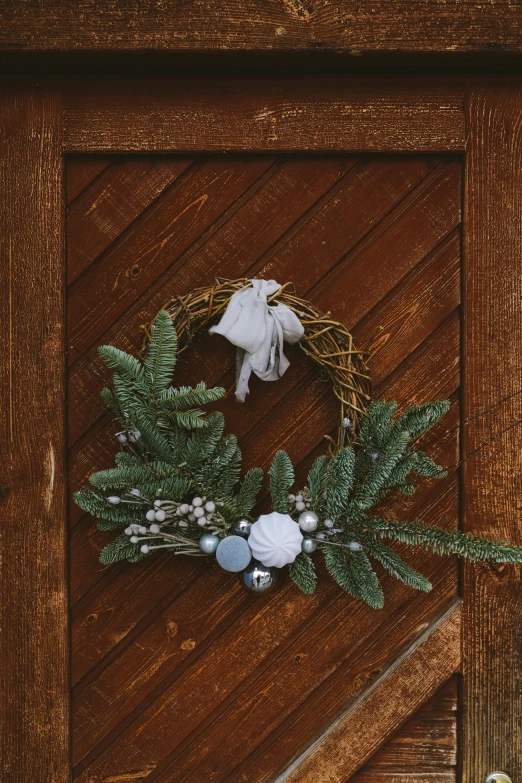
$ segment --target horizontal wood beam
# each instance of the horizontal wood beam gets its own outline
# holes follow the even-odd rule
[[[453,603],[436,624],[432,626],[387,670],[370,687],[328,730],[317,742],[296,760],[274,783],[345,783],[404,722],[415,713],[460,666],[460,603]]]
[[[331,78],[217,79],[154,80],[96,79],[75,82],[64,86],[65,128],[65,149],[69,152],[117,152],[121,151],[160,152],[225,151],[293,152],[368,151],[391,152],[456,152],[464,149],[464,87],[456,81],[393,79]]]
[[[375,52],[487,52],[491,51],[522,52],[522,17],[519,4],[510,0],[482,1],[436,0],[374,0],[370,3],[362,3],[358,0],[252,0],[246,3],[235,0],[203,0],[183,3],[178,0],[130,0],[126,2],[107,0],[5,0],[0,8],[0,50],[51,51],[216,51],[247,50],[259,52],[304,51],[345,51],[357,56]]]

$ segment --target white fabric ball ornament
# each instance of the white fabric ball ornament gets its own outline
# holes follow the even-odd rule
[[[117,496],[111,496],[107,498],[107,499],[110,504],[116,505],[120,503],[121,502],[121,498]]]
[[[145,544],[141,546],[140,549],[142,553],[147,554],[149,551],[149,546]]]
[[[180,505],[179,509],[178,509],[181,514],[184,515],[188,514],[190,509],[188,504],[185,503]]]
[[[155,520],[159,522],[164,522],[166,518],[166,514],[164,510],[160,509],[155,512]]]
[[[303,536],[298,524],[287,514],[272,512],[271,514],[263,515],[252,525],[248,541],[254,557],[267,567],[282,567],[293,562],[301,551]]]
[[[155,534],[159,533],[161,529],[159,525],[155,524],[152,524],[150,527],[150,532],[154,534]]]
[[[154,522],[156,518],[155,513],[156,513],[154,509],[150,509],[146,514],[146,519],[150,522]]]
[[[187,519],[191,522],[192,522],[196,521],[196,517],[193,513],[189,513],[187,517]],[[182,523],[180,522],[179,524],[181,525]]]
[[[305,510],[307,508],[306,507],[305,503],[301,501],[297,501],[295,505],[296,511],[301,512]]]
[[[195,507],[199,507],[203,505],[203,501],[202,498],[198,497],[195,497],[192,501],[192,505]]]
[[[214,502],[210,501],[206,502],[204,507],[206,512],[212,513],[213,512],[214,512],[216,507]]]
[[[139,533],[143,535],[147,533],[148,532],[146,527],[144,526],[140,526],[138,530]]]
[[[202,517],[200,517],[197,521],[198,525],[202,527],[206,526],[207,522],[207,518],[204,516]]]
[[[194,509],[193,513],[196,518],[198,518],[203,517],[205,513],[203,508],[200,506],[196,506]]]
[[[154,501],[154,506],[158,508],[162,505],[162,500],[158,499]]]

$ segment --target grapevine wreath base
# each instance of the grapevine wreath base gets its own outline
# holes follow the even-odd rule
[[[400,541],[442,554],[456,554],[475,560],[522,563],[522,548],[428,525],[420,521],[404,522],[386,517],[385,501],[395,493],[413,494],[416,480],[441,478],[446,473],[415,442],[441,419],[450,405],[443,400],[410,408],[397,418],[395,402],[369,401],[370,384],[362,353],[355,349],[349,330],[294,294],[290,286],[264,281],[221,282],[171,301],[151,325],[142,357],[136,358],[112,346],[102,346],[99,353],[113,373],[112,387],[104,389],[101,396],[115,419],[120,450],[115,456],[116,467],[92,474],[89,488],[75,493],[78,505],[97,518],[100,530],[124,529],[120,535],[103,549],[100,559],[106,564],[125,559],[132,562],[167,551],[189,556],[212,556],[225,571],[238,572],[244,587],[262,594],[273,587],[279,569],[288,566],[291,579],[306,593],[314,592],[316,581],[314,558],[321,552],[328,570],[342,589],[379,609],[385,599],[372,563],[379,562],[390,573],[414,589],[430,590],[430,581],[406,564],[385,541]],[[224,418],[220,412],[205,414],[201,407],[224,396],[224,388],[172,387],[177,355],[187,349],[192,335],[242,306],[240,318],[248,318],[251,297],[273,339],[267,353],[273,365],[271,380],[284,372],[282,338],[276,358],[276,337],[288,317],[300,319],[300,347],[326,372],[341,406],[339,431],[330,454],[317,457],[311,468],[306,488],[293,489],[294,471],[286,451],[277,451],[268,473],[273,512],[259,516],[253,512],[265,478],[261,468],[250,469],[241,479],[241,453],[234,435],[224,435]],[[242,349],[243,364],[256,360]]]

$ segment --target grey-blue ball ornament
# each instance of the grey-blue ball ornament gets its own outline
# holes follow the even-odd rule
[[[249,565],[252,555],[250,548],[246,539],[240,536],[232,535],[221,540],[216,551],[216,558],[220,566],[225,570],[231,572],[238,572],[243,570]]]
[[[315,540],[309,536],[305,536],[302,543],[301,547],[303,553],[308,554],[312,554],[317,548],[317,544]]]
[[[277,580],[277,576],[276,569],[264,566],[257,559],[252,559],[250,563],[240,576],[240,580],[243,587],[249,591],[256,594],[264,594],[271,590],[274,586]]]
[[[202,552],[206,554],[213,554],[217,550],[220,540],[218,536],[210,533],[204,533],[199,540],[199,546]]]
[[[235,534],[244,538],[248,538],[252,526],[252,522],[248,519],[246,517],[242,517],[236,522],[234,530],[235,530]]]

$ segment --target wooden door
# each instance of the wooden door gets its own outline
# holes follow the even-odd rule
[[[510,329],[520,320],[515,292],[520,229],[516,163],[520,145],[515,115],[520,103],[516,86],[374,79],[363,81],[164,81],[60,83],[13,88],[5,96],[8,149],[3,185],[12,200],[3,237],[8,282],[4,322],[8,325],[5,436],[17,455],[7,466],[7,543],[20,553],[20,572],[6,571],[8,643],[5,650],[10,738],[4,762],[5,780],[39,780],[44,759],[51,779],[85,783],[213,781],[217,783],[452,781],[459,777],[471,783],[497,768],[520,773],[520,649],[516,639],[518,581],[514,568],[458,567],[455,562],[404,549],[404,557],[433,581],[433,592],[421,596],[385,579],[386,607],[378,613],[342,593],[323,572],[315,595],[301,595],[287,579],[269,596],[254,598],[212,563],[168,556],[104,568],[96,560],[107,537],[70,502],[65,535],[65,475],[72,493],[93,471],[110,465],[115,450],[114,431],[97,402],[102,380],[96,349],[105,342],[136,351],[142,341],[142,328],[168,300],[221,277],[253,276],[295,282],[298,293],[351,327],[358,346],[370,348],[374,396],[398,400],[400,407],[447,396],[451,411],[426,442],[430,454],[450,468],[448,477],[396,506],[405,517],[516,539],[516,481],[518,337]],[[245,466],[267,466],[278,447],[287,449],[301,480],[336,421],[336,405],[329,388],[297,349],[287,351],[292,367],[278,384],[255,384],[244,406],[228,395],[220,407],[243,449]],[[227,343],[197,340],[180,366],[179,383],[203,380],[233,389],[233,350]],[[21,512],[35,520],[34,532],[19,544]]]

